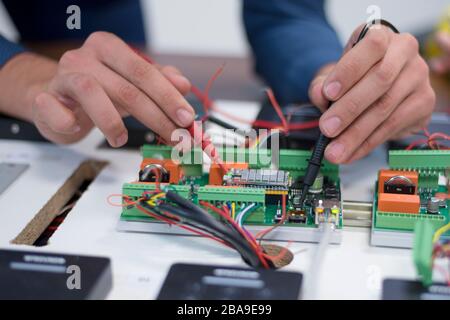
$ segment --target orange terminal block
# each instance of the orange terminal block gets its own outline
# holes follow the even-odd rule
[[[209,177],[209,185],[223,185],[223,177],[225,173],[222,167],[226,167],[226,170],[235,169],[248,169],[249,167],[248,163],[225,163],[222,165],[216,163],[212,163],[210,168]]]
[[[378,199],[378,211],[393,213],[399,213],[418,214],[420,211],[420,196],[416,195],[398,194],[386,193],[380,193]]]
[[[415,188],[415,192],[417,195],[418,183],[419,177],[417,172],[411,171],[406,171],[386,170],[380,170],[379,172],[378,183],[378,192],[379,194],[384,193],[384,184],[392,178],[398,176],[404,177],[411,181],[414,184]]]

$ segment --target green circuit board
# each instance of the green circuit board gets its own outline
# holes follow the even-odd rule
[[[378,197],[379,193],[377,181],[375,189],[373,207],[373,224],[375,229],[384,230],[412,232],[419,221],[428,221],[435,229],[450,222],[450,199],[442,200],[437,211],[432,213],[429,212],[428,203],[432,199],[439,195],[446,195],[450,192],[448,184],[448,177],[450,166],[450,151],[446,150],[417,150],[407,151],[400,150],[389,152],[389,165],[391,170],[414,171],[418,173],[419,177],[417,194],[420,199],[420,208],[418,213],[414,214],[394,212],[385,212],[378,210]]]
[[[239,182],[233,181],[233,185],[209,185],[209,173],[202,163],[192,164],[192,159],[201,159],[201,150],[193,150],[188,157],[180,159],[179,164],[183,168],[184,176],[176,183],[161,182],[162,190],[172,190],[197,205],[204,201],[220,206],[226,205],[236,213],[232,216],[237,217],[239,212],[249,205],[253,205],[252,210],[242,218],[245,226],[271,226],[277,224],[281,219],[282,196],[286,199],[286,218],[283,225],[287,226],[305,228],[317,228],[318,224],[325,219],[333,222],[339,230],[343,227],[343,219],[341,201],[341,193],[338,166],[325,162],[322,168],[320,176],[314,190],[310,190],[306,197],[305,205],[300,208],[298,201],[301,190],[301,180],[308,163],[310,152],[297,150],[280,150],[277,160],[278,169],[272,169],[265,165],[259,156],[258,150],[229,148],[219,150],[222,158],[230,162],[248,163],[248,169],[239,172]],[[131,201],[139,199],[143,193],[155,190],[157,184],[137,181],[124,184],[122,192]],[[142,148],[143,161],[147,164],[152,163],[152,159],[170,159],[173,150],[169,147],[148,145]],[[153,223],[158,222],[133,206],[124,206],[121,216],[122,221]],[[319,216],[316,209],[317,205],[323,207],[324,214]],[[225,175],[232,180],[235,173],[231,171]],[[253,179],[249,178],[253,174],[257,176]],[[268,151],[264,149],[265,157]],[[271,181],[276,176],[278,180]]]

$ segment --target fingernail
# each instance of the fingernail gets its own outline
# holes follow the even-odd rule
[[[326,95],[328,99],[333,100],[337,98],[339,96],[342,86],[340,83],[341,82],[334,81],[336,82],[332,82],[325,87],[325,95]]]
[[[125,132],[116,139],[116,147],[120,147],[126,144],[128,140],[128,136],[127,132]]]
[[[334,136],[339,129],[341,125],[341,121],[340,118],[336,117],[332,117],[323,121],[322,129],[327,136]]]
[[[178,79],[178,80],[187,83],[185,84],[189,84],[190,83],[188,79],[185,77],[181,75],[177,74],[175,74],[174,77]]]
[[[185,126],[189,126],[194,120],[194,114],[193,114],[185,109],[184,108],[180,108],[177,112],[177,115],[180,125]]]
[[[327,148],[325,152],[326,158],[333,162],[338,162],[344,154],[345,148],[343,144],[338,142],[332,142]]]

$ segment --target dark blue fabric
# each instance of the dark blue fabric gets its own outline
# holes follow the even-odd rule
[[[324,11],[324,0],[243,0],[245,25],[250,43],[253,49],[256,60],[256,70],[274,90],[280,100],[284,103],[308,100],[307,93],[309,84],[315,73],[322,65],[336,60],[340,57],[342,49],[335,32],[327,22]],[[140,1],[134,0],[39,0],[32,1],[17,0],[2,0],[18,29],[22,41],[48,41],[73,39],[82,41],[92,32],[100,30],[109,31],[132,43],[145,43],[144,26]],[[78,31],[66,29],[67,7],[73,4],[80,5],[82,16],[82,29]],[[13,55],[23,50],[0,37],[0,66]]]
[[[39,42],[65,40],[83,40],[91,33],[97,31],[110,31],[130,43],[139,44],[145,43],[146,38],[140,0],[36,0],[32,1],[18,0],[2,0],[20,34],[20,40],[24,42]],[[13,56],[24,49],[0,37],[0,67]],[[66,26],[66,22],[69,15],[65,12],[70,5],[79,5],[81,10],[81,30],[69,30]]]
[[[0,68],[10,59],[14,56],[25,51],[24,48],[19,45],[16,44],[9,41],[0,35]]]
[[[2,0],[21,36],[21,41],[34,41],[77,40],[83,40],[91,33],[97,31],[109,31],[130,42],[144,43],[145,39],[144,26],[140,0],[36,0],[32,1],[20,0]],[[65,12],[70,5],[78,5],[81,10],[81,30],[69,30],[66,26],[66,22],[69,15]]]
[[[255,56],[256,70],[273,90],[282,103],[303,102],[308,101],[308,87],[315,74],[321,66],[339,59],[342,53],[342,47],[335,32],[326,19],[324,8],[324,0],[244,0],[244,20],[248,38]]]

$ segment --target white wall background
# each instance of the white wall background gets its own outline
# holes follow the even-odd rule
[[[241,21],[241,0],[142,0],[153,50],[165,53],[180,53],[200,55],[216,55],[245,56],[248,52]],[[450,5],[450,0],[328,0],[327,9],[331,21],[337,29],[342,40],[346,40],[355,27],[367,19],[366,9],[370,5],[378,5],[381,9],[382,17],[391,21],[403,31],[418,32],[431,27],[442,13],[446,5]],[[11,39],[15,39],[17,34],[0,1],[0,33]]]

